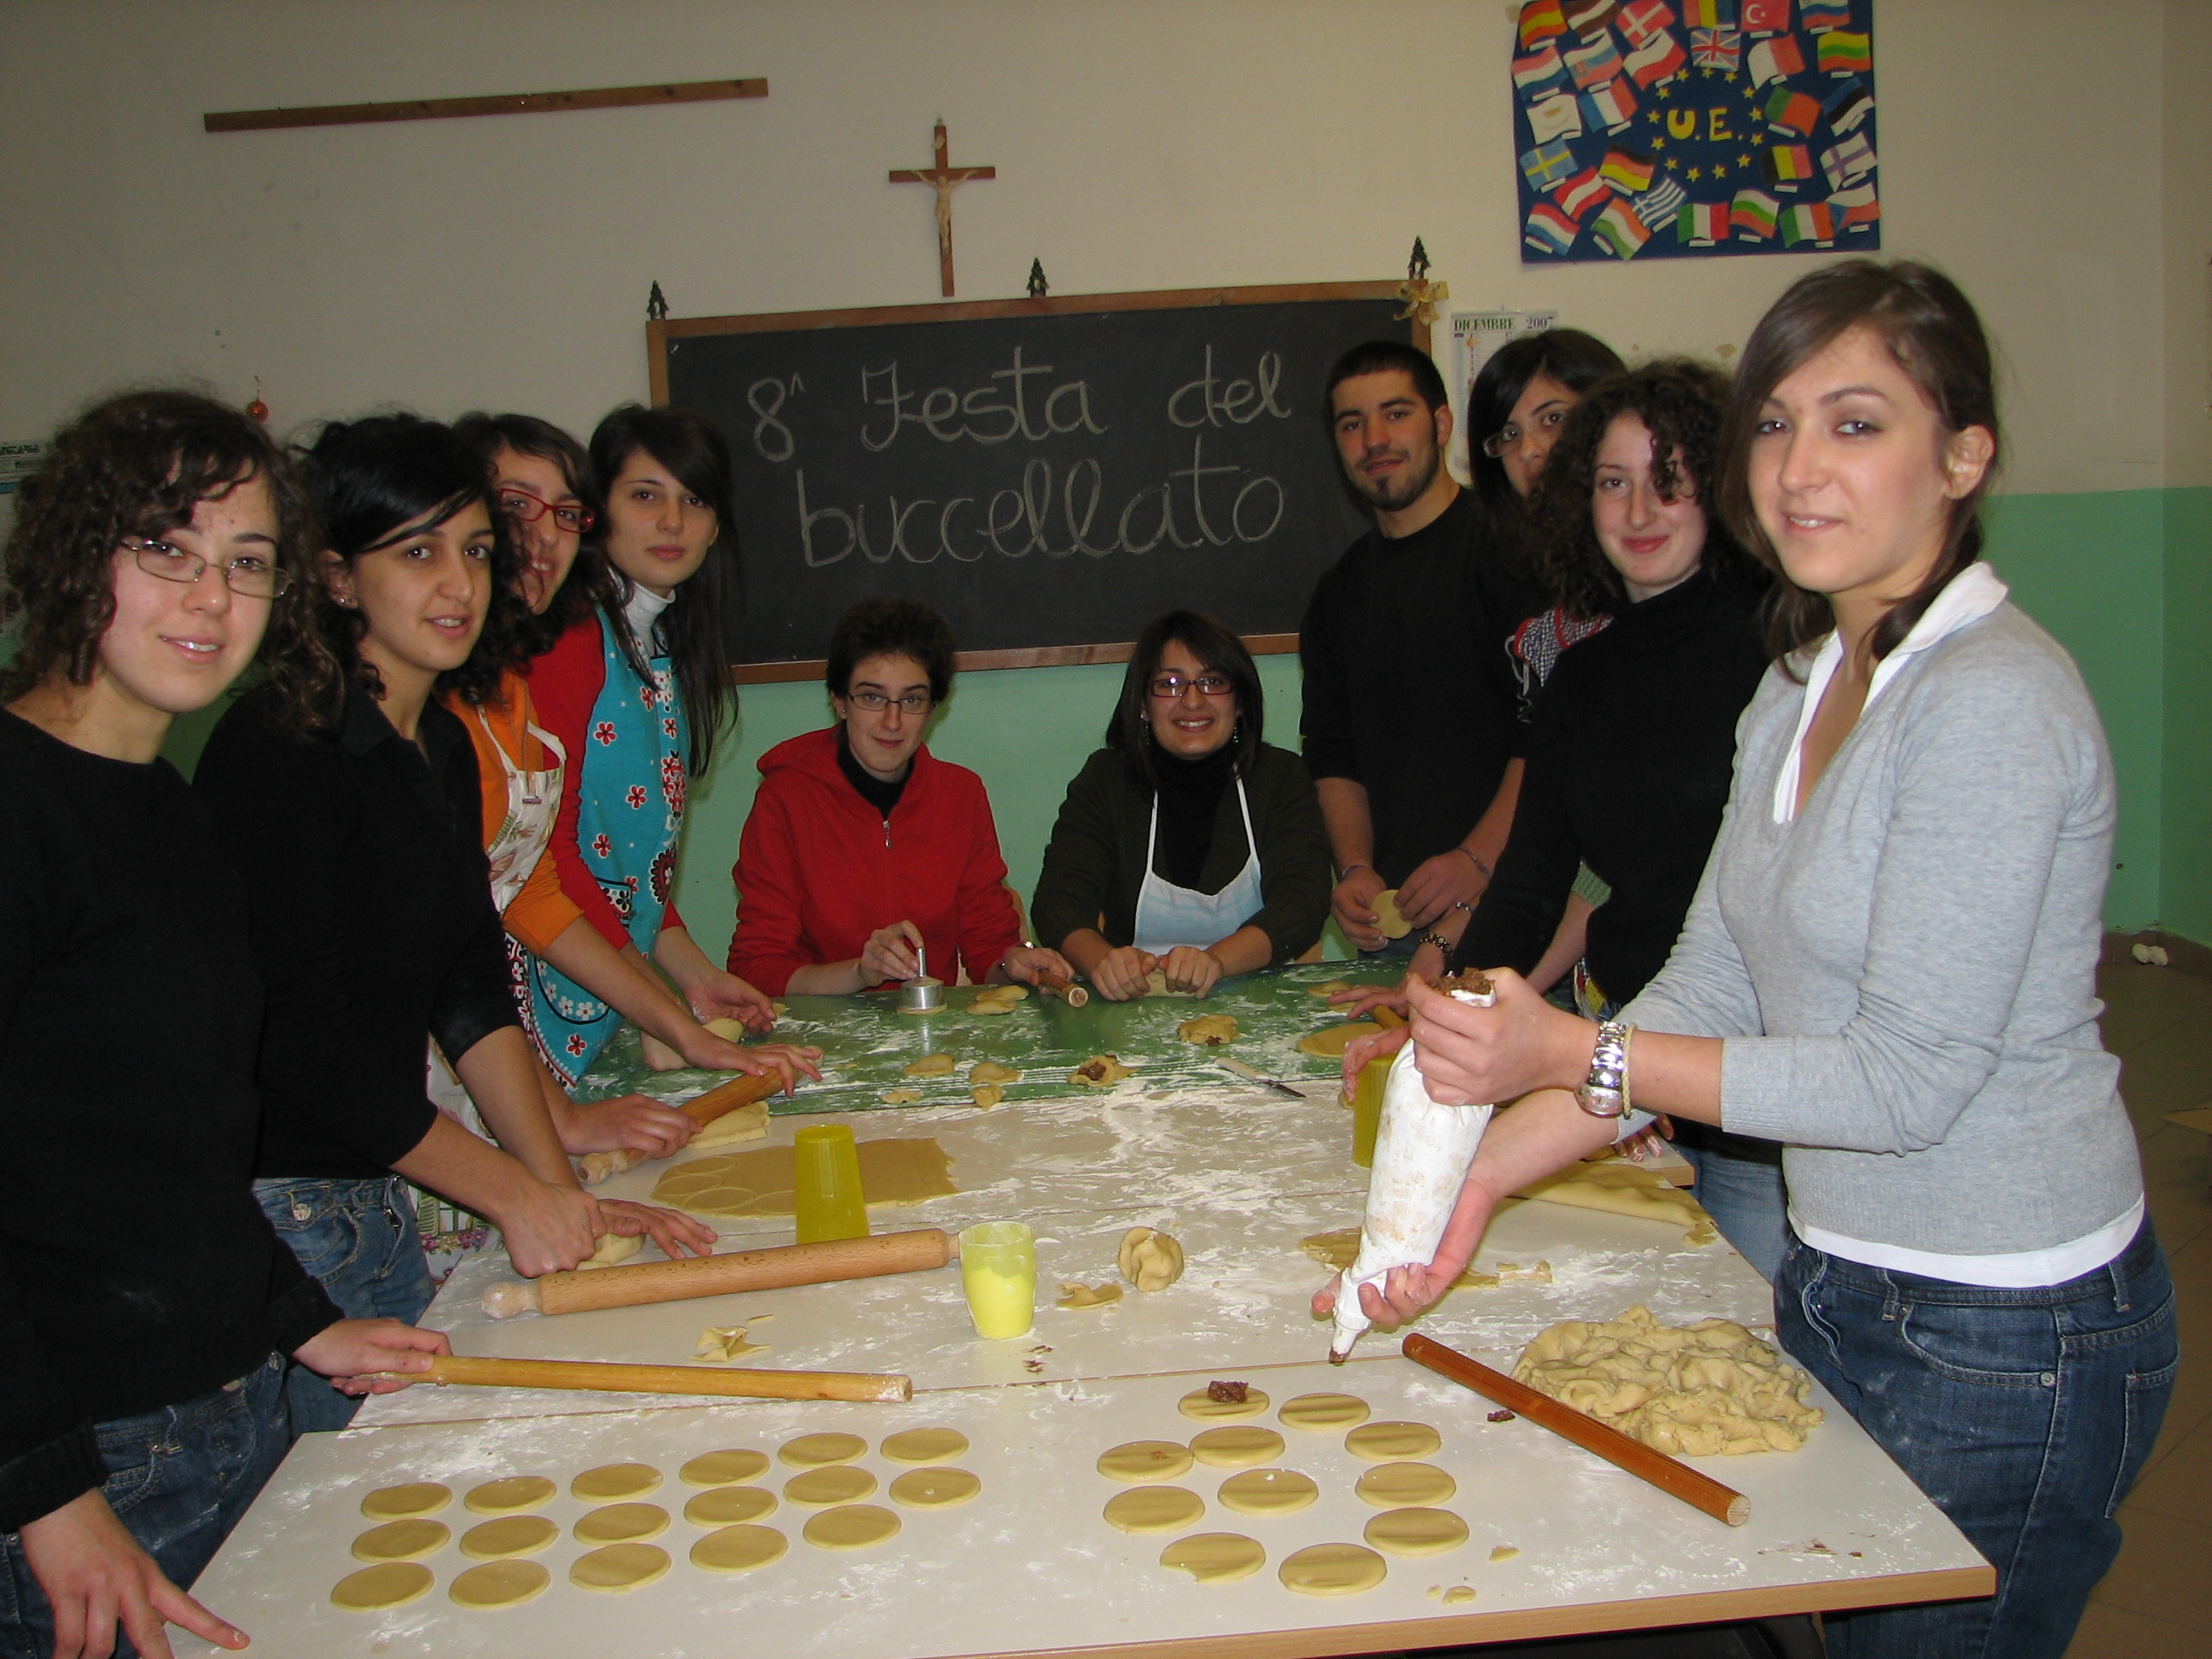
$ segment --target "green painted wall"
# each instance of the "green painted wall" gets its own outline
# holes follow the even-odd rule
[[[2166,928],[2200,942],[2212,943],[2212,487],[2164,491],[2163,749],[2159,920]]]

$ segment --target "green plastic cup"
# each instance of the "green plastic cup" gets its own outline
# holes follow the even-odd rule
[[[794,1136],[796,1237],[799,1243],[866,1237],[870,1231],[854,1136],[848,1125],[804,1127]]]

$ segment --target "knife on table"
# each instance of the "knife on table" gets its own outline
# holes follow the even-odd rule
[[[1214,1056],[1215,1063],[1245,1079],[1260,1084],[1291,1098],[1303,1102],[1308,1097],[1300,1091],[1276,1079],[1267,1076],[1247,1064],[1226,1056]]]

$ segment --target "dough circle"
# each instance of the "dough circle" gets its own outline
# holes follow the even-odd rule
[[[540,1476],[520,1476],[495,1480],[475,1487],[464,1498],[465,1507],[474,1513],[495,1516],[531,1511],[552,1498],[557,1490],[553,1481]]]
[[[476,1610],[495,1610],[523,1604],[540,1595],[550,1583],[550,1574],[542,1564],[523,1560],[498,1560],[465,1570],[449,1583],[448,1598],[458,1606]]]
[[[632,1462],[604,1465],[586,1471],[574,1477],[570,1485],[570,1495],[584,1502],[596,1504],[639,1498],[657,1489],[661,1483],[661,1474],[650,1466]]]
[[[1188,1449],[1177,1443],[1141,1439],[1114,1447],[1100,1455],[1096,1465],[1101,1474],[1131,1485],[1176,1479],[1192,1468],[1194,1459]]]
[[[624,1541],[591,1550],[571,1564],[568,1574],[570,1582],[579,1588],[606,1593],[626,1592],[653,1583],[667,1574],[672,1564],[667,1553],[653,1544]]]
[[[646,1541],[665,1531],[671,1521],[665,1510],[653,1504],[626,1502],[590,1510],[576,1522],[573,1534],[579,1542],[592,1546]]]
[[[823,1508],[855,1502],[873,1494],[878,1484],[876,1477],[866,1469],[844,1464],[808,1469],[786,1482],[782,1493],[787,1501],[805,1507]]]
[[[1285,1402],[1279,1414],[1280,1421],[1291,1427],[1323,1432],[1364,1423],[1372,1413],[1370,1406],[1361,1398],[1340,1393],[1316,1393],[1297,1396]]]
[[[872,1504],[853,1504],[826,1510],[809,1518],[802,1530],[803,1538],[816,1547],[830,1551],[857,1551],[887,1541],[900,1531],[902,1523],[895,1513]]]
[[[1398,906],[1398,890],[1394,888],[1379,891],[1370,902],[1370,908],[1376,915],[1376,930],[1389,939],[1401,939],[1412,932],[1412,926],[1403,915]]]
[[[938,1427],[924,1427],[899,1431],[886,1437],[879,1445],[880,1455],[890,1461],[910,1464],[946,1463],[965,1453],[969,1448],[969,1438],[957,1430]]]
[[[1425,1458],[1438,1451],[1442,1444],[1439,1432],[1428,1425],[1401,1421],[1386,1421],[1364,1424],[1346,1435],[1346,1449],[1363,1460],[1376,1462]]]
[[[763,1527],[740,1524],[726,1526],[703,1536],[692,1545],[689,1557],[693,1565],[707,1571],[737,1574],[766,1566],[781,1559],[787,1551],[787,1542],[780,1532]]]
[[[361,1512],[368,1518],[380,1521],[422,1517],[440,1512],[451,1502],[452,1491],[442,1484],[424,1482],[395,1486],[372,1491],[362,1501]]]
[[[702,1454],[687,1462],[679,1471],[679,1480],[689,1486],[708,1487],[738,1484],[756,1480],[771,1467],[767,1455],[749,1449],[731,1449]]]
[[[1438,1508],[1409,1507],[1391,1510],[1370,1518],[1362,1534],[1367,1544],[1378,1550],[1402,1556],[1425,1556],[1446,1553],[1466,1544],[1469,1534],[1466,1522],[1454,1512]]]
[[[1231,1583],[1252,1576],[1266,1561],[1265,1551],[1256,1540],[1236,1533],[1195,1534],[1170,1544],[1161,1553],[1160,1565],[1185,1572],[1200,1584]]]
[[[1353,1020],[1327,1027],[1300,1037],[1295,1046],[1301,1054],[1324,1059],[1340,1060],[1350,1044],[1356,1039],[1382,1030],[1382,1026],[1365,1020]]]
[[[1185,1416],[1203,1421],[1231,1421],[1260,1414],[1271,1404],[1269,1395],[1256,1388],[1249,1388],[1243,1401],[1223,1401],[1213,1399],[1206,1389],[1197,1389],[1183,1396],[1179,1402],[1179,1409]]]
[[[922,1509],[945,1509],[970,1502],[981,1492],[981,1480],[968,1470],[950,1467],[911,1469],[893,1479],[887,1493],[896,1502],[906,1507]]]
[[[1223,1046],[1235,1042],[1240,1033],[1237,1021],[1232,1016],[1218,1013],[1209,1013],[1194,1017],[1176,1026],[1176,1036],[1183,1041],[1194,1045],[1211,1047]]]
[[[1194,1493],[1178,1486],[1144,1486],[1119,1492],[1108,1501],[1103,1513],[1107,1522],[1125,1534],[1154,1534],[1181,1531],[1203,1517],[1205,1503]]]
[[[1286,1588],[1299,1593],[1319,1596],[1350,1595],[1373,1589],[1387,1577],[1387,1565],[1379,1554],[1361,1546],[1328,1542],[1299,1550],[1281,1563],[1277,1574]]]
[[[1189,1450],[1200,1463],[1223,1468],[1243,1468],[1269,1462],[1284,1452],[1285,1443],[1281,1435],[1270,1429],[1257,1425],[1234,1425],[1201,1431],[1189,1443]]]
[[[1379,1509],[1429,1506],[1446,1502],[1455,1495],[1456,1484],[1451,1474],[1426,1462],[1394,1462],[1377,1465],[1363,1473],[1354,1486],[1354,1494],[1363,1501]]]
[[[1299,1471],[1280,1468],[1245,1470],[1224,1480],[1216,1497],[1224,1507],[1243,1515],[1269,1516],[1291,1514],[1310,1507],[1320,1496],[1316,1483]]]
[[[479,1523],[464,1533],[459,1541],[460,1553],[474,1560],[487,1561],[536,1554],[559,1539],[559,1528],[545,1516],[532,1515],[503,1517]]]
[[[353,1541],[350,1551],[356,1559],[367,1562],[411,1561],[433,1554],[444,1547],[452,1534],[442,1522],[416,1518],[385,1522],[362,1534]]]
[[[714,1528],[757,1522],[773,1513],[780,1505],[775,1494],[760,1486],[732,1486],[713,1489],[691,1498],[684,1511],[685,1520],[695,1526]]]
[[[850,1462],[864,1455],[868,1448],[862,1437],[842,1431],[826,1431],[800,1436],[785,1443],[777,1452],[778,1459],[790,1468],[810,1468]]]
[[[387,1562],[362,1569],[340,1580],[330,1594],[332,1605],[347,1611],[376,1611],[404,1606],[425,1595],[435,1583],[431,1570],[414,1562]]]

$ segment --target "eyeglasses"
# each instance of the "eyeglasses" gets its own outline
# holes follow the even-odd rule
[[[1500,458],[1506,451],[1516,447],[1530,432],[1548,437],[1553,435],[1570,411],[1565,408],[1555,408],[1545,411],[1535,418],[1528,434],[1510,422],[1484,441],[1480,447],[1485,454],[1493,459]]]
[[[500,512],[521,523],[532,523],[551,513],[560,531],[579,535],[596,524],[596,514],[592,510],[578,506],[556,506],[520,490],[501,491],[497,498]]]
[[[182,584],[196,583],[210,564],[210,560],[161,542],[125,537],[118,545],[131,553],[139,568],[158,578]],[[293,577],[264,559],[245,555],[220,568],[222,580],[230,591],[243,597],[273,599],[288,591]]]
[[[1235,689],[1233,681],[1227,677],[1217,674],[1206,674],[1188,679],[1173,672],[1155,676],[1147,684],[1147,690],[1152,697],[1163,700],[1173,700],[1180,698],[1187,688],[1194,689],[1206,696],[1220,696],[1231,695]]]
[[[871,713],[879,713],[895,702],[903,713],[920,715],[932,707],[933,700],[927,694],[915,692],[893,699],[876,690],[860,690],[848,694],[848,701],[860,709]]]

